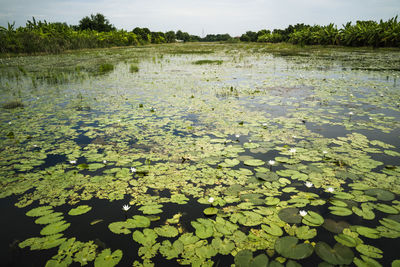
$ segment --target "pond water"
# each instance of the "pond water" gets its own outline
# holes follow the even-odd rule
[[[399,50],[383,50],[315,47],[311,48],[288,47],[282,48],[257,44],[173,44],[158,46],[79,51],[58,55],[26,56],[0,59],[1,112],[0,117],[0,211],[3,215],[0,225],[1,266],[154,266],[318,266],[346,265],[353,266],[400,266],[397,246],[400,240],[400,119]],[[99,72],[99,66],[106,62],[115,67],[108,72]],[[196,64],[201,60],[210,60],[205,64]],[[140,71],[129,71],[136,65]]]

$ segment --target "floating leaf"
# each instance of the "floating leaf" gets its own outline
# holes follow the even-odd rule
[[[270,223],[269,226],[263,224],[262,226],[261,224],[261,228],[267,233],[274,236],[282,236],[283,232],[281,228],[281,227],[276,224],[272,223]]]
[[[223,255],[229,255],[234,248],[235,248],[235,244],[231,241],[227,239],[221,240],[221,239],[217,237],[212,240],[212,243],[211,243],[215,250],[219,251],[217,252]]]
[[[387,190],[378,188],[374,188],[372,189],[366,190],[365,193],[366,195],[373,196],[382,201],[392,201],[394,198],[395,200],[395,195],[391,192]]]
[[[139,215],[135,215],[131,218],[133,219],[126,219],[127,227],[132,228],[145,228],[150,226],[151,220],[147,217]]]
[[[301,223],[302,219],[302,217],[299,213],[299,209],[297,208],[284,208],[279,211],[278,215],[280,219],[288,223]]]
[[[178,231],[175,227],[168,225],[162,225],[164,226],[154,228],[154,230],[159,236],[170,237],[174,237],[178,235]]]
[[[307,225],[312,226],[319,226],[323,224],[324,222],[324,220],[322,216],[317,213],[312,211],[308,211],[308,213],[303,217],[302,222]]]
[[[197,236],[202,239],[205,239],[212,236],[214,232],[213,227],[213,222],[205,219],[197,219],[197,221],[192,221],[191,224],[195,229],[196,235]]]
[[[218,213],[218,209],[214,207],[209,207],[207,208],[203,211],[205,215],[210,215],[208,216],[213,215],[214,215]]]
[[[42,216],[47,215],[53,212],[52,207],[50,206],[40,206],[42,207],[35,208],[27,212],[26,215],[32,217],[38,217]]]
[[[253,257],[253,253],[249,250],[240,250],[236,255],[234,259],[235,265],[238,267],[264,267],[268,266],[269,260],[269,259],[265,254],[261,254],[254,258]]]
[[[113,233],[120,234],[128,234],[132,232],[128,229],[130,228],[128,224],[125,222],[113,222],[108,225],[109,230],[113,232]]]
[[[63,221],[59,221],[48,225],[43,228],[40,233],[42,235],[53,235],[57,233],[61,232],[67,229],[70,225],[70,223],[67,223],[64,219]]]
[[[378,210],[385,213],[390,214],[397,214],[399,213],[399,209],[398,211],[395,207],[390,206],[386,204],[380,203],[381,204],[377,204],[376,203],[375,208]]]
[[[384,256],[380,255],[384,252],[378,248],[375,247],[370,245],[362,244],[360,244],[356,246],[356,250],[361,253],[369,257],[374,258],[381,258]]]
[[[332,214],[339,216],[348,216],[352,214],[353,213],[352,210],[348,209],[349,208],[334,206],[330,206],[329,209],[330,209]]]
[[[352,237],[348,235],[344,234],[337,234],[339,235],[335,235],[334,237],[337,242],[348,247],[355,247],[357,244],[356,240]]]
[[[77,207],[72,209],[68,212],[69,215],[74,216],[83,214],[88,212],[93,208],[87,205],[81,205]]]
[[[228,168],[229,167],[233,167],[239,164],[240,162],[239,160],[235,159],[225,159],[225,161],[224,162],[219,164],[220,167]]]
[[[305,240],[314,238],[317,234],[317,230],[315,229],[310,229],[309,226],[301,226],[296,228],[296,236],[300,239],[305,239]]]
[[[138,209],[140,210],[144,213],[142,214],[151,214],[149,215],[155,214],[162,213],[162,210],[160,208],[163,206],[160,204],[150,204],[152,205],[147,205],[143,206],[140,208]]]
[[[57,222],[62,220],[63,218],[63,213],[59,212],[53,212],[55,213],[51,213],[38,218],[38,219],[35,220],[36,225],[37,224],[49,224]]]
[[[63,234],[57,234],[53,235],[49,235],[44,237],[35,237],[27,239],[19,243],[18,245],[20,248],[24,248],[29,246],[31,250],[35,250],[48,249],[56,247],[65,242],[66,238],[62,238]]]
[[[169,260],[175,258],[176,258],[183,252],[184,248],[184,244],[179,240],[174,241],[173,245],[169,240],[164,240],[166,241],[163,241],[159,249],[160,253]]]
[[[350,226],[350,224],[346,222],[342,221],[337,222],[331,219],[327,219],[323,222],[325,223],[321,226],[323,227],[327,230],[334,233],[338,233],[338,234],[343,232],[343,229],[351,227]]]
[[[376,239],[380,237],[379,231],[378,231],[375,229],[367,227],[362,226],[358,226],[357,225],[356,230],[359,234],[369,238]]]
[[[151,229],[144,229],[143,232],[137,230],[133,232],[132,236],[135,241],[145,246],[151,246],[156,243],[156,241],[157,235],[155,231]]]
[[[318,256],[325,261],[331,264],[336,265],[350,264],[353,261],[354,255],[353,251],[349,248],[339,243],[336,243],[332,249],[327,243],[321,241],[316,244],[315,250]]]
[[[102,251],[96,258],[94,263],[95,267],[112,267],[117,265],[120,261],[123,255],[123,252],[120,250],[119,249],[114,251],[112,254],[111,251],[108,247],[107,249],[102,250]]]
[[[384,218],[381,220],[379,220],[380,223],[386,227],[393,230],[400,232],[400,222],[398,222],[394,220],[388,218]]]
[[[284,257],[291,259],[303,259],[308,257],[312,254],[314,249],[312,245],[308,243],[304,243],[298,244],[299,239],[295,237],[290,236],[286,236],[280,238],[276,240],[275,245],[275,250]]]
[[[257,159],[248,159],[250,160],[245,160],[244,163],[244,165],[251,166],[260,166],[265,164],[265,162],[261,160]]]

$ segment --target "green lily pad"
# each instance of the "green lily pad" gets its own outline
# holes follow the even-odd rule
[[[227,239],[222,240],[222,239],[217,237],[213,239],[211,244],[214,248],[216,250],[221,254],[224,255],[229,255],[235,247],[235,244],[231,241]]]
[[[257,172],[256,175],[257,178],[261,180],[271,182],[275,181],[279,179],[279,177],[276,173],[272,172],[267,172],[263,173]]]
[[[55,213],[51,213],[38,218],[38,219],[35,220],[36,225],[37,224],[49,224],[57,222],[62,220],[63,218],[63,213],[59,212],[53,212]]]
[[[334,237],[337,242],[348,247],[355,247],[357,245],[357,241],[352,237],[348,235],[344,234],[337,234],[339,235],[335,235]]]
[[[337,222],[331,219],[325,219],[324,224],[321,226],[323,227],[327,230],[333,233],[337,233],[338,234],[343,232],[343,229],[351,227],[350,226],[350,224],[344,221],[341,221]]]
[[[234,259],[235,265],[235,266],[240,267],[267,267],[269,262],[269,258],[265,254],[261,254],[253,258],[253,253],[249,250],[240,250],[236,255]]]
[[[244,165],[251,166],[255,166],[253,167],[260,166],[261,166],[265,164],[265,162],[261,160],[257,159],[248,159],[250,160],[245,160],[244,163]]]
[[[352,207],[352,211],[356,214],[364,219],[369,220],[373,220],[375,217],[375,215],[371,208],[363,203],[361,207],[363,208],[361,209],[355,206]]]
[[[136,230],[137,231],[133,232],[132,237],[135,241],[145,246],[151,246],[156,243],[156,238],[158,237],[155,231],[151,229],[144,229],[143,232]]]
[[[325,261],[331,264],[336,265],[346,265],[350,264],[353,260],[354,258],[354,254],[352,250],[346,246],[343,245],[339,243],[336,243],[332,249],[327,243],[323,242],[318,242],[316,245],[315,250],[318,256]]]
[[[162,210],[159,208],[162,208],[162,205],[160,204],[152,204],[150,205],[146,205],[139,208],[143,213],[143,214],[147,214],[151,215],[155,214],[162,213]]]
[[[159,236],[170,237],[174,237],[178,235],[178,231],[175,227],[168,225],[162,225],[164,226],[154,228],[154,230]]]
[[[27,239],[19,243],[18,246],[21,248],[30,247],[31,250],[37,250],[48,249],[60,246],[60,244],[61,244],[66,241],[66,238],[62,238],[63,234],[56,234],[54,235],[50,235],[43,237],[35,237]]]
[[[303,217],[302,222],[307,225],[312,226],[319,226],[323,224],[324,222],[324,220],[322,216],[317,213],[312,211],[308,211],[308,213]]]
[[[161,245],[159,249],[160,253],[167,259],[169,260],[175,258],[176,258],[183,252],[184,248],[184,244],[179,240],[174,241],[173,245],[169,240],[164,240]]]
[[[286,222],[289,223],[297,223],[295,224],[301,223],[302,219],[302,217],[299,213],[299,209],[297,208],[284,208],[279,211],[278,215],[281,220]]]
[[[214,215],[218,213],[218,209],[214,207],[210,207],[208,208],[207,208],[203,211],[205,215],[210,215],[208,216],[213,215]]]
[[[362,244],[360,244],[356,246],[356,250],[366,256],[367,256],[371,258],[381,258],[384,256],[380,255],[384,252],[378,248],[375,247],[370,245]]]
[[[269,197],[265,198],[265,204],[268,205],[273,206],[277,205],[280,201],[280,199],[278,198],[272,197]]]
[[[356,229],[357,232],[361,235],[369,238],[376,239],[380,238],[380,234],[378,230],[372,228],[361,226],[357,226]]]
[[[27,212],[26,215],[32,217],[38,217],[42,216],[47,215],[53,212],[52,207],[50,206],[40,206],[42,207],[35,208]]]
[[[67,229],[70,225],[70,223],[68,223],[64,220],[62,220],[48,225],[43,228],[40,233],[42,235],[53,235],[57,233],[61,232]]]
[[[112,254],[111,251],[108,247],[107,249],[102,250],[102,252],[98,254],[98,255],[95,260],[94,265],[96,267],[112,267],[117,265],[120,261],[123,255],[123,252],[120,250],[119,249],[114,251]]]
[[[379,200],[384,201],[393,201],[391,200],[395,199],[395,195],[391,192],[387,190],[378,188],[372,188],[374,189],[369,189],[365,191],[365,194],[371,196],[375,197]]]
[[[400,211],[396,209],[396,208],[386,204],[380,203],[375,205],[375,208],[380,211],[388,214],[398,214],[399,212]]]
[[[147,217],[139,215],[135,215],[131,218],[133,219],[127,219],[126,222],[126,227],[131,228],[144,228],[149,227],[151,223],[151,219]]]
[[[227,168],[229,167],[233,167],[239,164],[240,162],[239,160],[235,159],[224,159],[226,160],[218,165],[221,167]]]
[[[108,225],[109,230],[114,233],[117,234],[127,234],[131,233],[131,230],[128,229],[130,228],[129,225],[125,222],[113,222]]]
[[[303,239],[306,240],[314,238],[317,234],[317,230],[315,229],[311,229],[309,228],[311,227],[307,226],[296,227],[296,235],[299,239]]]
[[[339,216],[348,216],[352,214],[353,213],[352,210],[348,209],[349,208],[335,206],[331,206],[327,209],[330,209],[332,214]]]
[[[400,222],[398,222],[394,220],[387,218],[383,218],[383,219],[378,221],[384,226],[390,229],[400,232]]]
[[[282,231],[281,227],[274,223],[270,223],[269,226],[262,224],[261,227],[265,232],[271,235],[276,236],[281,236],[283,235],[283,231]]]
[[[202,239],[205,239],[212,236],[214,232],[213,226],[214,226],[213,222],[210,220],[203,219],[199,218],[201,219],[197,219],[197,221],[192,221],[191,224],[195,229],[196,236],[197,236]]]
[[[69,215],[74,216],[83,214],[88,212],[93,208],[87,205],[82,205],[80,206],[79,206],[70,210],[68,213]]]
[[[286,236],[280,238],[276,240],[275,245],[275,250],[284,257],[286,258],[293,259],[303,259],[308,257],[312,254],[314,249],[312,245],[308,243],[304,243],[298,244],[299,239],[295,237],[291,236]]]

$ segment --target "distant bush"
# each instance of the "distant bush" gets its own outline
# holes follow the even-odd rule
[[[2,104],[2,107],[6,109],[13,109],[21,107],[21,108],[25,106],[24,105],[20,100],[12,100]]]

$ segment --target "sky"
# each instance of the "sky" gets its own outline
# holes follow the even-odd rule
[[[28,19],[45,20],[49,22],[65,22],[71,25],[78,25],[80,19],[91,14],[102,13],[115,26],[119,29],[131,30],[136,27],[146,27],[153,31],[160,31],[165,32],[171,30],[175,31],[180,30],[196,35],[203,36],[207,34],[228,33],[232,36],[239,36],[249,30],[254,31],[265,29],[285,28],[289,25],[298,23],[326,25],[333,22],[339,27],[350,21],[354,22],[358,20],[386,20],[400,14],[400,0],[394,0],[140,0],[114,0],[110,1],[100,0],[0,0],[0,25],[6,27],[8,22],[15,22],[15,26],[24,26]]]

